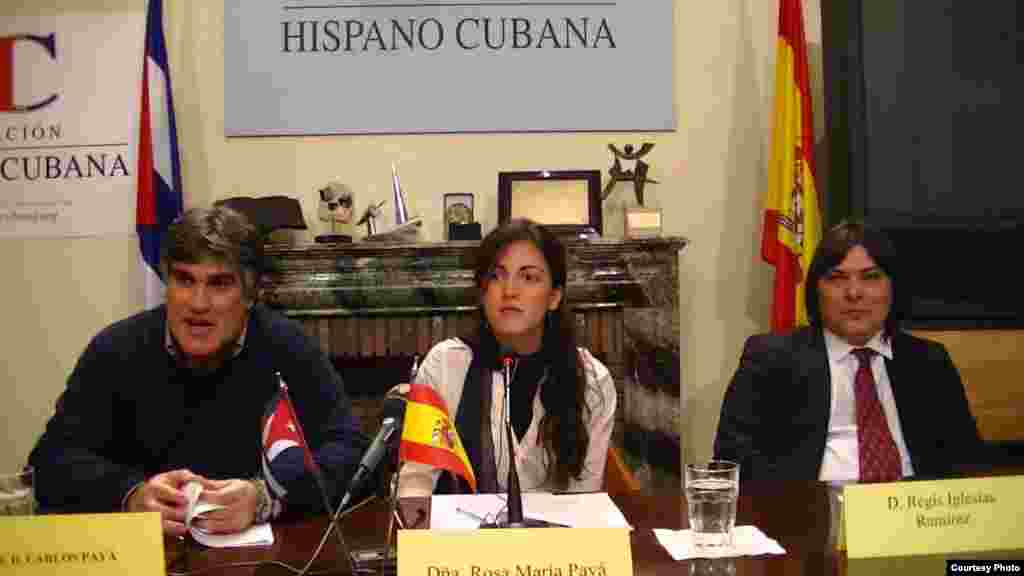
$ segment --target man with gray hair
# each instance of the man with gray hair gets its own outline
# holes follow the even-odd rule
[[[318,346],[294,322],[258,303],[257,288],[262,258],[262,238],[244,216],[226,207],[188,210],[167,229],[160,266],[167,284],[166,304],[112,324],[94,337],[78,360],[56,410],[28,460],[36,469],[36,490],[41,509],[60,512],[158,511],[167,534],[178,535],[185,533],[185,484],[194,481],[204,486],[203,500],[224,506],[201,520],[201,527],[216,533],[236,532],[285,512],[298,513],[323,509],[320,492],[304,465],[301,453],[274,459],[271,472],[288,494],[281,500],[274,499],[262,476],[263,451],[261,429],[265,408],[278,390],[278,376],[287,383],[304,435],[330,490],[346,486],[367,443],[354,418],[340,378]]]

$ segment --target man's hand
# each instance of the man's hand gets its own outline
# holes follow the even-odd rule
[[[169,535],[176,536],[184,535],[186,531],[185,522],[187,500],[183,490],[184,485],[193,480],[202,480],[202,478],[188,470],[180,469],[159,474],[152,477],[132,492],[127,502],[126,508],[130,512],[143,512],[154,511],[160,513],[164,532]]]
[[[216,481],[203,479],[202,482],[204,490],[201,497],[203,501],[224,506],[224,508],[208,512],[192,522],[210,533],[234,533],[244,530],[254,523],[261,492],[252,481],[236,479]]]
[[[411,384],[407,383],[403,383],[394,386],[386,392],[386,397],[404,397],[408,394],[411,389]]]

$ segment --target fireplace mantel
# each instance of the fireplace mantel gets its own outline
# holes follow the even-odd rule
[[[403,244],[363,242],[354,244],[268,245],[262,300],[300,322],[338,366],[366,427],[372,431],[384,390],[407,378],[414,357],[422,357],[436,341],[470,332],[477,320],[477,298],[473,281],[477,241]],[[567,297],[576,317],[578,340],[607,365],[614,376],[619,394],[615,440],[645,489],[680,488],[680,437],[679,294],[678,255],[688,242],[679,236],[649,239],[572,241],[566,243],[569,269]]]

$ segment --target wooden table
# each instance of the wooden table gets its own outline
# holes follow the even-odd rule
[[[838,519],[834,495],[827,484],[813,481],[748,482],[741,485],[737,513],[737,525],[755,525],[786,550],[786,555],[675,562],[656,540],[652,528],[680,529],[689,527],[686,499],[682,493],[653,495],[637,494],[612,496],[634,529],[630,537],[634,571],[637,576],[673,575],[738,576],[752,575],[767,576],[773,575],[800,576],[882,574],[945,574],[945,560],[941,557],[904,558],[848,561],[844,553],[835,550],[834,542]],[[293,574],[285,568],[264,563],[277,560],[300,568],[307,562],[327,527],[327,518],[322,516],[274,524],[275,544],[271,547],[232,549],[206,549],[167,540],[168,575],[200,570],[202,574],[226,575],[247,574],[266,576]],[[382,500],[374,500],[343,519],[344,535],[351,550],[379,547],[384,544],[388,509]],[[332,535],[319,558],[312,566],[310,574],[352,574],[336,537]],[[429,498],[402,500],[402,513],[410,528],[426,528],[429,523]],[[1020,466],[1006,466],[965,476],[1024,474]],[[1024,550],[975,555],[980,558],[1017,559],[1024,557]],[[234,567],[225,565],[240,562],[265,564]]]
[[[844,574],[845,557],[836,553],[829,542],[831,514],[828,487],[818,482],[761,482],[744,484],[741,488],[737,514],[737,525],[754,524],[788,551],[786,555],[707,561],[675,562],[656,540],[651,528],[686,528],[689,524],[685,497],[681,494],[647,495],[617,495],[613,499],[634,527],[631,538],[634,573],[640,576],[693,574],[778,575]],[[278,560],[299,568],[303,566],[320,540],[327,523],[326,516],[274,524],[275,544],[271,547],[214,550],[168,540],[167,547],[169,574],[200,569],[211,569],[204,574],[290,574],[286,568],[273,565],[225,567],[230,563]],[[383,545],[387,513],[384,503],[376,500],[342,520],[348,546],[357,549]],[[350,570],[336,538],[332,535],[311,571],[322,574],[350,574]],[[412,527],[427,527],[429,516],[429,499],[402,502],[403,513]]]

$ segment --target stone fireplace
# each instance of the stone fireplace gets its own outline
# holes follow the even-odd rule
[[[268,266],[263,301],[301,323],[308,334],[318,340],[340,372],[365,430],[373,435],[378,424],[382,396],[392,385],[409,380],[414,358],[421,358],[437,340],[470,333],[478,319],[473,276],[476,242],[392,244],[366,243],[289,246],[270,244],[266,250]],[[619,396],[614,442],[646,490],[680,488],[680,370],[679,359],[678,258],[687,241],[681,237],[652,239],[571,241],[567,243],[569,268],[568,301],[575,315],[578,341],[609,367],[614,377]]]

